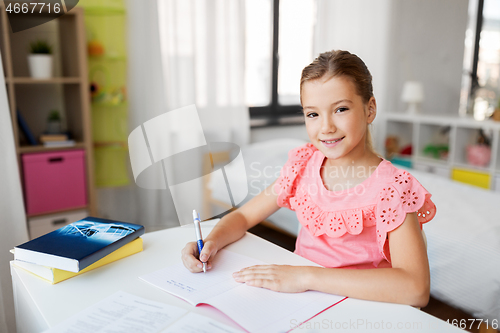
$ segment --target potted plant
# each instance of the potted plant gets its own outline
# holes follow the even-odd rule
[[[47,121],[47,133],[50,134],[62,134],[61,117],[59,111],[54,109],[55,110],[51,110],[48,116]]]
[[[37,41],[30,43],[30,53],[28,56],[28,61],[30,72],[32,78],[43,79],[52,78],[52,48],[47,41],[41,40],[37,40]]]

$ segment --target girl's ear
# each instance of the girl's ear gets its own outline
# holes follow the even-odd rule
[[[372,96],[368,102],[367,105],[367,123],[370,124],[373,122],[376,116],[377,109],[376,102],[375,98]]]

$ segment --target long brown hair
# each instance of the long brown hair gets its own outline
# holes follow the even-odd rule
[[[305,82],[319,79],[325,76],[330,77],[344,76],[350,78],[354,84],[357,93],[362,99],[365,104],[373,97],[372,75],[363,61],[358,56],[347,51],[339,50],[334,50],[322,53],[310,64],[302,70],[300,85],[300,96],[302,102],[302,89]],[[367,149],[374,152],[370,130],[367,126],[366,140],[365,144]]]

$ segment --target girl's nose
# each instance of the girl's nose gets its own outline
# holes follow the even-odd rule
[[[334,133],[336,130],[336,128],[333,120],[329,117],[324,117],[322,123],[321,130],[323,134]]]

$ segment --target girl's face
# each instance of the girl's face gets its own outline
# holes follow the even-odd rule
[[[355,86],[349,77],[342,76],[330,78],[322,78],[305,82],[302,87],[302,103],[306,128],[311,143],[329,159],[342,160],[347,163],[363,157],[366,152],[365,145],[367,130],[367,125],[374,121],[376,113],[376,103],[373,97],[365,105],[361,96],[357,94]]]

